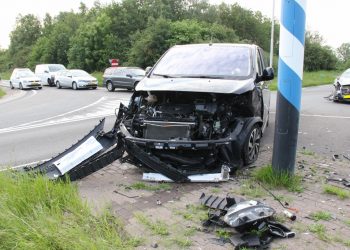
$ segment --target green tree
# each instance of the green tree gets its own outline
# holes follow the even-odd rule
[[[339,58],[341,62],[345,62],[349,60],[350,60],[350,43],[343,43],[337,50],[337,52],[339,56]]]

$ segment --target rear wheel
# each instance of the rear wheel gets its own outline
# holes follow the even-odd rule
[[[77,90],[78,89],[77,84],[76,82],[73,82],[72,85],[73,90]]]
[[[39,90],[43,89],[41,88],[43,87],[38,87]]]
[[[109,92],[113,92],[115,89],[113,86],[112,82],[108,81],[106,87]]]
[[[92,87],[93,90],[94,88],[94,90],[98,88],[96,87]]]
[[[243,157],[244,165],[247,165],[251,164],[257,160],[260,148],[260,141],[262,134],[261,128],[259,124],[255,124],[250,130],[246,138],[246,140],[243,147]]]

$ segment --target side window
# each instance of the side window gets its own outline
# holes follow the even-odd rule
[[[257,55],[257,69],[258,75],[262,75],[263,69],[262,61],[261,56],[259,50],[256,51]]]

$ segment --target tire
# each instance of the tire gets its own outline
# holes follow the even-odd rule
[[[59,90],[60,89],[62,88],[59,82],[60,81],[56,81],[56,86]]]
[[[75,82],[73,82],[72,85],[73,90],[78,90],[77,83]]]
[[[51,79],[47,79],[47,82],[50,87],[53,85],[51,81]]]
[[[259,124],[255,124],[250,130],[248,134],[247,135],[245,142],[243,146],[242,156],[244,164],[244,165],[248,165],[253,163],[257,160],[260,148],[260,142],[262,134],[261,128]]]
[[[22,90],[23,90],[23,88],[22,83],[19,83],[19,89]]]
[[[113,92],[115,89],[113,86],[112,82],[108,81],[106,85],[106,87],[109,92]]]
[[[38,87],[39,90],[43,89],[41,88],[43,87]]]
[[[11,81],[10,84],[10,88],[13,89],[14,89],[14,87]]]
[[[97,87],[92,87],[93,90],[97,89]]]

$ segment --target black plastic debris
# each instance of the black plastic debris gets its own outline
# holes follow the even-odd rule
[[[261,202],[253,200],[248,200],[238,201],[238,198],[231,197],[219,198],[221,197],[211,195],[207,196],[203,193],[200,197],[200,203],[209,208],[208,215],[208,219],[202,224],[207,227],[211,225],[226,227],[230,227],[235,229],[237,233],[230,237],[229,241],[234,247],[234,249],[251,248],[267,248],[274,238],[291,238],[295,236],[295,233],[285,226],[273,220],[273,215],[276,213],[274,209]]]
[[[350,188],[350,181],[349,179],[341,178],[327,178],[327,181],[341,183],[343,186],[348,187]]]

